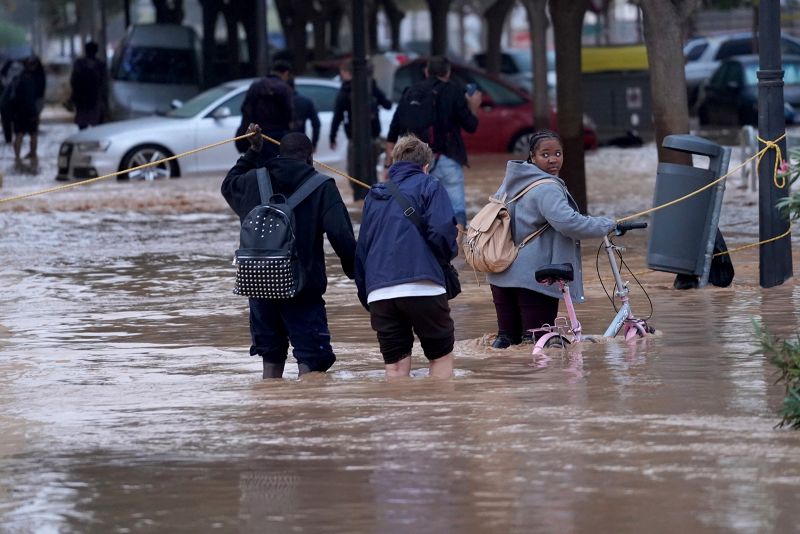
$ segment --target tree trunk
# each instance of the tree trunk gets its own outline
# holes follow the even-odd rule
[[[229,6],[223,9],[226,28],[227,43],[226,52],[226,63],[228,66],[228,76],[235,79],[240,77],[240,65],[241,61],[239,51],[238,20],[237,16]]]
[[[691,164],[691,156],[663,148],[662,143],[665,136],[672,134],[683,134],[689,132],[689,118],[687,92],[681,89],[686,87],[683,55],[682,51],[685,26],[691,13],[698,7],[700,0],[674,0],[667,2],[660,0],[640,0],[640,5],[643,15],[644,34],[650,71],[650,79],[653,117],[659,161],[686,164]]]
[[[327,46],[327,35],[328,23],[330,19],[330,4],[322,2],[319,7],[313,7],[311,16],[313,28],[314,41],[313,54],[314,59],[318,61],[326,58],[328,53]]]
[[[583,95],[581,65],[581,44],[583,19],[588,6],[588,0],[550,0],[549,4],[555,38],[557,85],[557,102],[559,133],[562,139],[564,151],[564,163],[560,175],[565,181],[570,192],[578,204],[580,210],[585,213],[587,205],[583,137]]]
[[[489,8],[485,10],[483,15],[486,20],[488,32],[485,65],[485,69],[489,72],[495,74],[499,73],[501,65],[501,48],[502,30],[509,12],[515,3],[515,0],[496,0]]]
[[[400,50],[400,27],[402,20],[406,13],[399,9],[395,1],[396,0],[382,0],[384,10],[389,22],[390,26],[391,39],[392,43],[391,45],[392,49],[396,51]]]
[[[523,0],[529,23],[530,38],[532,57],[532,64],[533,80],[532,97],[534,112],[534,124],[537,129],[548,127],[550,119],[550,100],[548,88],[548,71],[546,34],[549,23],[546,11],[547,0]]]
[[[221,0],[200,0],[202,11],[203,34],[202,43],[202,47],[203,67],[205,86],[208,87],[216,84],[218,80],[215,64],[216,55],[214,33],[218,16],[221,10]]]
[[[295,71],[296,74],[301,74],[305,72],[306,66],[306,39],[305,26],[308,21],[308,16],[313,8],[311,0],[276,0],[275,5],[277,9],[283,30],[284,35],[287,41],[287,47],[291,53]]]
[[[431,44],[431,55],[447,55],[448,49],[448,38],[447,17],[450,5],[452,0],[426,0],[430,11],[432,35]]]

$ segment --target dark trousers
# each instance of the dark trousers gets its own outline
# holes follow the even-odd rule
[[[293,348],[293,354],[297,362],[307,365],[311,371],[324,372],[332,366],[336,359],[331,346],[324,300],[320,297],[315,297],[280,300],[276,299],[249,299],[250,311],[250,328],[252,340],[250,354],[262,356],[264,361],[272,363],[283,363],[287,357],[290,341]]]
[[[6,143],[11,143],[13,139],[13,129],[12,114],[10,110],[6,110],[0,113],[0,117],[2,124],[3,136]]]
[[[496,310],[498,326],[498,334],[507,336],[514,343],[520,343],[523,334],[527,334],[532,329],[539,328],[545,324],[553,325],[558,312],[559,299],[524,288],[509,288],[490,285],[493,299]],[[540,332],[536,337],[541,337]]]

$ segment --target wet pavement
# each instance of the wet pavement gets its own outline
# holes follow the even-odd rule
[[[617,340],[553,350],[534,360],[528,346],[493,352],[485,341],[496,325],[489,290],[461,265],[465,292],[452,303],[457,339],[455,380],[427,380],[423,358],[416,347],[412,380],[386,383],[374,333],[335,257],[329,255],[328,313],[338,361],[328,375],[299,381],[292,363],[284,380],[261,381],[259,361],[248,356],[247,301],[233,295],[232,251],[236,248],[237,221],[218,196],[218,177],[142,183],[103,183],[0,208],[0,430],[0,532],[633,532],[796,531],[800,512],[800,433],[774,429],[783,392],[753,339],[753,318],[783,336],[797,332],[800,291],[794,279],[771,291],[758,288],[757,255],[752,249],[734,257],[738,277],[731,288],[675,292],[668,274],[640,275],[645,291],[633,284],[634,310],[651,317],[658,335],[630,344]],[[646,154],[622,151],[589,157],[614,159],[638,180],[626,182],[605,165],[589,175],[593,212],[623,215],[650,204]],[[577,308],[586,333],[601,334],[614,314],[595,273],[595,242],[584,245],[588,303]],[[731,189],[722,225],[731,246],[752,242],[757,234],[748,197]],[[476,158],[467,186],[472,207],[479,205],[501,177],[503,156]],[[632,271],[644,270],[645,235],[630,234],[619,240]],[[36,181],[1,191],[5,195],[41,185]],[[601,274],[608,285],[608,269],[601,263]]]

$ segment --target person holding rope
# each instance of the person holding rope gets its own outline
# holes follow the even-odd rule
[[[487,274],[497,315],[498,333],[491,347],[503,349],[515,344],[534,341],[531,330],[546,324],[553,325],[558,311],[560,292],[558,288],[537,283],[532,274],[540,267],[547,264],[570,263],[574,270],[574,279],[569,285],[575,303],[584,301],[582,279],[580,239],[603,236],[615,228],[616,222],[610,218],[585,216],[579,212],[577,204],[558,175],[563,163],[563,147],[559,136],[550,130],[539,130],[530,137],[529,158],[525,161],[508,161],[505,178],[495,196],[499,198],[506,194],[512,198],[535,182],[549,178],[549,182],[533,188],[510,205],[514,243],[518,244],[527,236],[548,225],[540,235],[519,249],[518,255],[509,268],[502,272]]]
[[[294,229],[297,257],[303,272],[304,285],[297,295],[288,299],[249,298],[251,343],[250,354],[260,356],[263,361],[263,378],[278,378],[282,376],[290,342],[297,362],[300,376],[312,372],[325,372],[332,366],[336,358],[332,350],[323,295],[327,285],[323,239],[324,233],[339,258],[345,275],[352,279],[354,275],[355,238],[347,210],[334,181],[330,179],[319,186],[294,209],[296,225]],[[261,165],[263,140],[259,125],[250,124],[247,130],[250,147],[229,172],[221,186],[222,195],[241,220],[261,202],[256,170]],[[312,163],[312,143],[306,135],[294,132],[282,137],[280,144],[280,155],[266,162],[274,194],[283,195],[287,198],[316,173]]]

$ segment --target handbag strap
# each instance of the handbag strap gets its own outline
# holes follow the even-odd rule
[[[421,219],[407,197],[401,192],[396,184],[391,179],[385,182],[387,188],[395,200],[403,210],[404,216],[408,219],[415,225],[422,236],[425,240],[425,230]]]
[[[261,204],[267,204],[273,195],[273,191],[269,174],[265,167],[260,167],[256,169],[257,175],[257,179],[259,191],[260,192]]]

